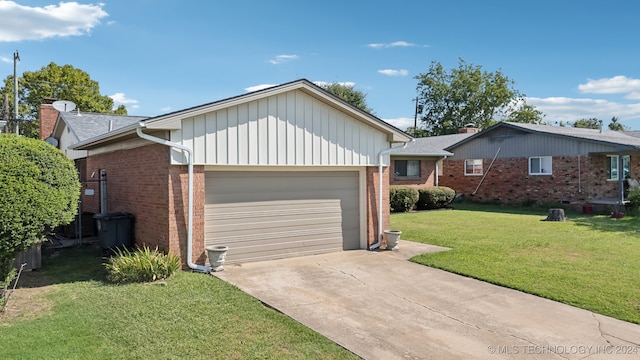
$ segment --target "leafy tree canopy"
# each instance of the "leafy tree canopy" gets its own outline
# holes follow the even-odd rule
[[[534,124],[544,124],[543,119],[545,115],[543,112],[537,109],[533,106],[525,103],[522,103],[517,109],[512,111],[507,117],[507,121],[523,123]]]
[[[32,121],[37,119],[40,105],[48,98],[73,101],[81,112],[111,113],[125,115],[127,111],[124,105],[120,105],[117,109],[113,109],[113,100],[108,96],[100,94],[98,82],[91,79],[87,73],[70,65],[60,66],[52,62],[37,71],[32,72],[26,71],[18,81],[18,111],[20,119],[29,120],[19,123],[22,134],[28,137],[38,138],[38,121]],[[0,92],[9,94],[9,103],[10,113],[14,114],[14,83],[13,74],[4,80],[4,86],[0,88]]]
[[[618,117],[614,116],[613,116],[608,126],[610,130],[617,131],[625,131],[629,129],[628,127],[618,122]]]
[[[44,141],[22,137],[11,134],[0,134],[0,282],[8,274],[16,254],[34,244],[42,241],[46,231],[61,225],[70,223],[77,212],[77,203],[80,193],[80,185],[74,164],[64,153]]]
[[[353,85],[346,85],[336,82],[332,83],[320,85],[323,89],[344,100],[363,111],[370,113],[372,113],[372,109],[370,108],[366,102],[366,93],[355,89]]]
[[[602,122],[603,121],[596,118],[590,118],[588,119],[580,119],[576,121],[573,123],[573,127],[578,128],[599,129],[600,129]]]
[[[422,107],[421,120],[430,135],[440,135],[456,133],[458,129],[468,124],[473,124],[477,127],[485,128],[495,123],[497,118],[505,118],[510,111],[510,107],[523,97],[517,90],[513,88],[514,82],[503,74],[501,70],[490,72],[483,70],[481,66],[473,66],[460,58],[458,68],[448,70],[444,68],[440,62],[432,62],[428,72],[415,76],[418,81],[417,89],[419,102]]]

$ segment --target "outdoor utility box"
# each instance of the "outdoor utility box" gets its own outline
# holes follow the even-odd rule
[[[94,218],[96,222],[100,246],[105,251],[110,250],[114,250],[117,248],[132,248],[134,238],[133,233],[133,227],[135,218],[133,214],[122,212],[115,212],[117,213],[95,214]]]

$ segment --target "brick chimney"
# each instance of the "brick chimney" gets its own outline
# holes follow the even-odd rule
[[[51,136],[54,127],[59,113],[53,106],[52,104],[55,99],[49,99],[44,99],[44,103],[40,105],[38,119],[39,117],[39,139],[44,140]]]
[[[477,133],[481,131],[482,129],[474,127],[473,125],[468,125],[464,127],[458,129],[458,133],[462,134],[465,133]]]

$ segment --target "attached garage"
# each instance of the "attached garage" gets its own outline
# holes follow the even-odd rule
[[[209,171],[205,175],[205,245],[225,245],[230,247],[227,262],[243,262],[322,253],[360,248],[360,171]]]
[[[338,98],[306,80],[297,81],[147,119],[77,144],[74,150],[87,150],[87,174],[105,169],[110,175],[109,184],[115,190],[108,193],[111,210],[131,212],[136,215],[136,244],[154,246],[187,259],[186,266],[206,272],[207,256],[205,248],[211,245],[229,246],[227,262],[236,263],[365,248],[382,245],[382,229],[389,227],[388,202],[380,200],[388,193],[388,152],[393,145],[410,141],[411,137],[394,127]]]

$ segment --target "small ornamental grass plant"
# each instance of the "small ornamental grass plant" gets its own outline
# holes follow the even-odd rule
[[[128,249],[116,250],[115,254],[105,266],[108,272],[107,277],[108,281],[118,284],[125,283],[148,282],[165,279],[171,276],[181,268],[181,261],[179,257],[171,254],[163,254],[156,249],[152,250],[145,246],[141,249],[130,251]]]

